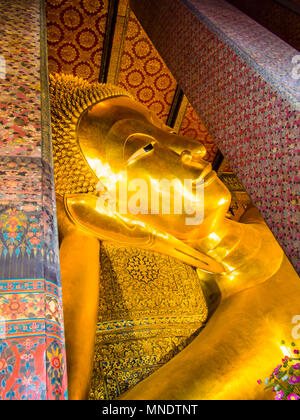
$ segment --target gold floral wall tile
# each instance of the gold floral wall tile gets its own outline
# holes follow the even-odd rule
[[[92,82],[98,80],[105,32],[108,6],[108,0],[47,0],[47,28],[49,73],[61,73],[72,74],[88,80]]]

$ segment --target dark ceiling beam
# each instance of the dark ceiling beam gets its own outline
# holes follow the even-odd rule
[[[219,169],[224,159],[224,157],[220,150],[218,150],[212,163],[212,169],[217,172]]]
[[[179,85],[178,84],[173,98],[173,99],[172,103],[167,120],[166,124],[170,127],[174,128],[182,102],[184,95],[184,94]]]
[[[300,4],[295,2],[294,0],[273,0],[277,3],[278,3],[291,11],[292,11],[297,14],[300,15]]]
[[[108,75],[110,60],[112,49],[113,41],[115,30],[118,12],[119,0],[109,0],[108,11],[105,34],[103,45],[103,49],[102,53],[100,71],[99,75],[99,79],[98,79],[100,83],[106,83]]]
[[[166,124],[170,127],[174,128],[183,99],[184,95],[184,93],[178,84],[177,86],[169,113]],[[220,150],[218,150],[216,154],[212,163],[212,169],[217,172],[219,169],[224,159],[224,157]]]

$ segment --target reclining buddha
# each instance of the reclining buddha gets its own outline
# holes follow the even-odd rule
[[[278,343],[286,336],[290,337],[292,315],[297,314],[297,295],[300,291],[298,277],[254,206],[246,212],[239,223],[226,218],[230,202],[230,193],[204,158],[206,150],[201,143],[178,135],[146,108],[134,100],[129,93],[119,87],[87,82],[69,75],[50,75],[50,88],[53,148],[57,206],[69,390],[70,399],[126,398],[131,399],[213,399],[262,398],[256,379],[270,371],[282,356]],[[187,206],[177,205],[188,202]]]

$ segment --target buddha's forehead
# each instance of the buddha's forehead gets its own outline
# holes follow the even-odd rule
[[[152,135],[157,129],[161,129],[164,125],[155,115],[144,106],[129,97],[119,97],[107,99],[98,103],[83,113],[77,127],[77,140],[85,157],[100,157],[105,160],[112,160],[117,163],[123,161],[123,148],[129,135],[133,133],[142,133]]]
[[[123,119],[134,119],[149,120],[156,124],[162,125],[162,123],[157,116],[142,104],[128,97],[121,96],[104,100],[98,103],[92,107],[88,110],[88,115],[98,118],[102,120],[107,120],[112,122],[116,122]]]

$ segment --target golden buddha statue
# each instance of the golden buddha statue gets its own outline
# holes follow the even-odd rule
[[[261,389],[257,388],[256,380],[275,366],[280,355],[280,340],[291,334],[291,319],[297,312],[300,286],[297,275],[287,260],[272,234],[255,208],[250,208],[239,223],[227,219],[226,214],[230,204],[230,193],[205,159],[205,147],[198,142],[178,135],[122,89],[109,85],[91,84],[73,76],[55,75],[50,77],[50,89],[55,177],[66,341],[69,389],[70,399],[87,399],[91,379],[97,321],[99,292],[101,279],[100,242],[146,250],[167,256],[195,268],[208,309],[207,314],[209,321],[204,330],[183,350],[162,367],[122,397],[130,399],[168,399],[261,398]],[[170,185],[168,198],[171,203],[189,201],[192,205],[188,212],[180,211],[176,205],[153,204],[153,198],[161,197]],[[202,195],[193,194],[201,186]],[[201,217],[192,219],[192,211]],[[139,192],[128,197],[139,187]]]

